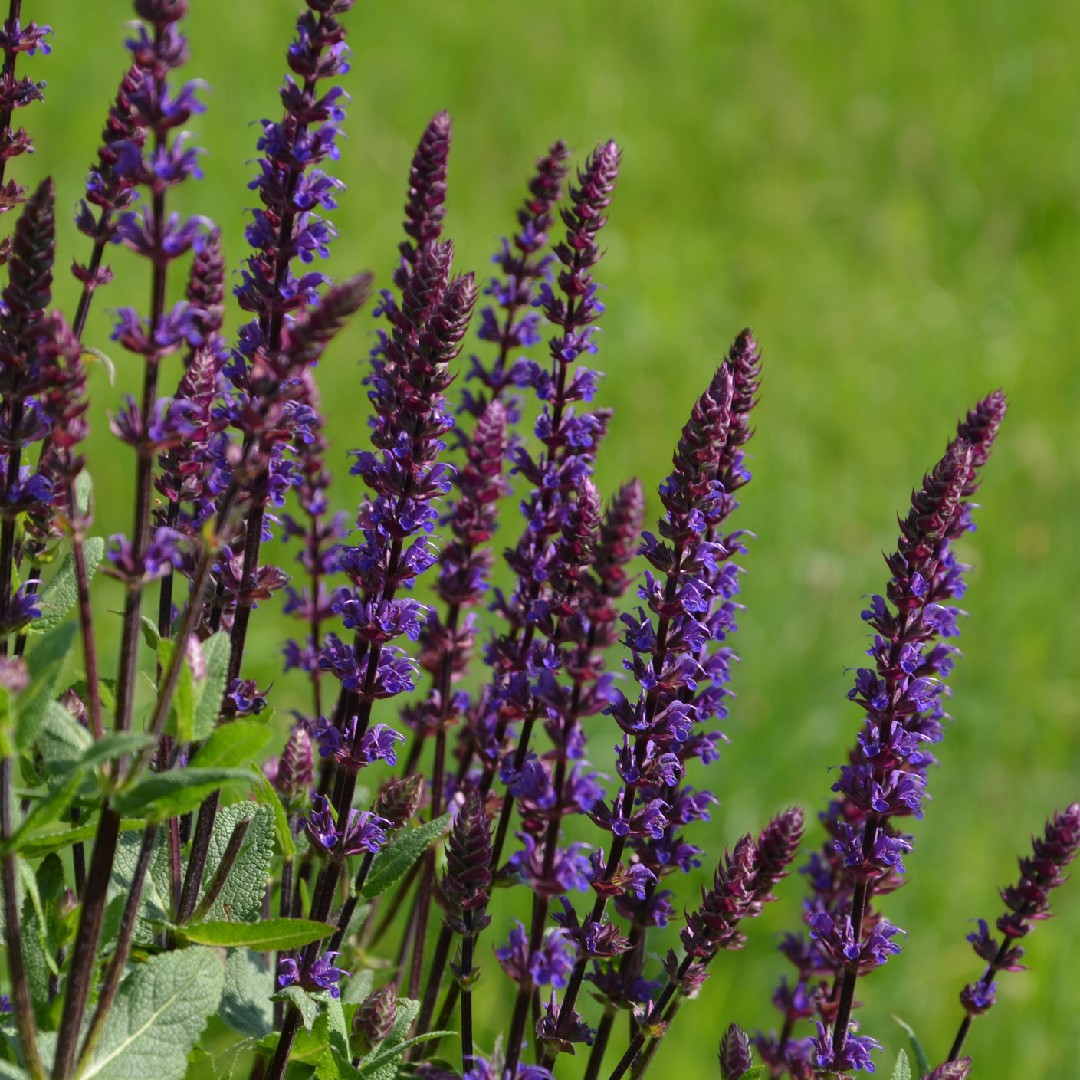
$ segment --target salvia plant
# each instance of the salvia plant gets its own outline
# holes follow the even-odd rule
[[[54,182],[20,182],[33,137],[18,122],[44,89],[18,72],[22,53],[48,52],[51,29],[26,20],[13,0],[0,36],[0,210],[10,213],[0,315],[0,866],[6,981],[0,1020],[0,1076],[38,1078],[211,1076],[537,1080],[557,1075],[639,1077],[725,950],[734,950],[797,860],[805,813],[789,807],[720,854],[702,849],[714,794],[686,782],[718,761],[727,716],[745,528],[736,515],[761,375],[759,343],[741,331],[685,421],[649,527],[638,482],[602,493],[593,476],[611,413],[596,403],[600,265],[621,156],[605,142],[578,164],[560,141],[540,156],[490,280],[458,271],[443,226],[451,120],[439,112],[422,132],[412,163],[396,270],[381,290],[367,273],[335,282],[317,268],[335,237],[336,159],[346,106],[345,0],[308,0],[286,52],[279,113],[256,128],[246,243],[233,290],[246,322],[224,326],[226,257],[213,222],[179,212],[175,189],[199,180],[199,152],[184,127],[203,108],[200,83],[186,80],[185,0],[135,0],[126,64],[74,214],[82,246],[70,263],[81,293],[73,313],[54,309]],[[1006,410],[996,391],[969,410],[903,516],[885,587],[862,612],[872,642],[849,695],[860,713],[801,871],[807,890],[800,927],[784,937],[774,1029],[749,1033],[732,1023],[718,1044],[722,1078],[842,1076],[873,1068],[878,1042],[855,1021],[866,976],[901,951],[904,932],[888,916],[943,735],[965,572],[953,544],[972,529],[972,501]],[[899,1056],[894,1077],[965,1078],[968,1028],[993,1006],[998,974],[1019,969],[1023,945],[1080,845],[1080,803],[1054,814],[1002,897],[1004,914],[976,923],[972,980],[961,992],[953,1045]],[[115,311],[111,354],[141,372],[141,390],[110,402],[111,434],[125,446],[133,508],[127,533],[98,538],[85,441],[88,375],[105,357],[82,337],[118,244],[136,254],[144,304]],[[377,321],[357,389],[370,403],[369,436],[348,463],[365,494],[349,514],[336,513],[318,365],[342,326],[368,303]],[[284,691],[257,684],[245,665],[252,620],[281,606],[297,629],[281,650]],[[679,877],[705,863],[712,876],[699,898],[680,897]],[[112,611],[92,600],[108,577]]]

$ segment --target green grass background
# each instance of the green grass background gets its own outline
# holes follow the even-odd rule
[[[635,473],[654,497],[685,415],[736,330],[750,324],[765,348],[765,381],[739,525],[751,531],[729,747],[708,781],[722,801],[707,840],[710,857],[793,801],[817,812],[858,723],[845,695],[867,643],[859,608],[886,578],[879,553],[895,544],[895,515],[942,450],[959,414],[990,388],[1005,387],[1011,408],[982,488],[978,533],[963,547],[973,569],[948,732],[909,866],[909,885],[885,904],[890,918],[910,931],[903,953],[861,987],[863,1030],[896,1049],[902,1038],[890,1015],[905,1017],[939,1060],[959,1019],[956,991],[980,969],[964,940],[974,917],[998,914],[997,888],[1015,878],[1015,858],[1050,811],[1080,796],[1080,637],[1078,375],[1080,235],[1080,7],[1041,0],[959,0],[945,4],[825,0],[815,3],[557,0],[363,3],[347,18],[355,64],[345,83],[353,98],[338,174],[345,178],[331,272],[372,268],[385,284],[396,252],[409,154],[434,110],[450,108],[455,124],[447,231],[457,241],[458,265],[485,274],[498,234],[508,231],[533,160],[557,136],[583,156],[600,139],[617,138],[625,158],[598,274],[608,306],[597,364],[607,372],[601,402],[617,409],[598,472],[605,491]],[[184,193],[184,207],[219,221],[232,266],[239,260],[258,117],[278,115],[275,93],[295,10],[292,0],[192,4],[190,76],[208,80],[208,112],[190,125],[207,152],[204,182]],[[53,172],[61,211],[61,269],[78,253],[69,218],[121,70],[126,3],[27,3],[23,14],[55,26],[54,55],[29,62],[48,83],[46,102],[19,115],[39,146],[8,173],[27,183]],[[1004,977],[994,1014],[976,1024],[969,1043],[979,1078],[1077,1076],[1080,1041],[1075,971],[1080,967],[1080,889],[1073,882],[1056,899],[1057,917],[1030,938],[1030,973]],[[775,935],[797,921],[802,883],[790,879],[742,953],[721,957],[699,1001],[685,1009],[655,1068],[715,1076],[715,1041],[731,1019],[751,1027],[772,1025],[768,996],[782,968]],[[362,316],[322,370],[336,457],[365,438],[359,368],[372,325]],[[103,531],[127,527],[127,455],[99,437],[93,462]],[[144,300],[146,267],[120,252],[117,285],[104,292],[86,341],[108,348],[106,307]],[[97,379],[95,423],[135,375],[129,359],[118,355],[118,388]],[[253,640],[253,670],[271,670],[281,631],[269,625]],[[58,301],[72,311],[73,286],[60,274]],[[503,979],[490,959],[486,979]]]

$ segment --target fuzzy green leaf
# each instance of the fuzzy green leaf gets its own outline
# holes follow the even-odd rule
[[[59,625],[76,604],[78,599],[74,554],[69,551],[49,583],[41,590],[39,604],[42,614],[31,626],[35,632],[47,632]],[[83,545],[88,581],[93,577],[104,555],[105,543],[101,537],[93,537],[85,540]]]
[[[83,468],[75,478],[75,498],[77,510],[85,517],[90,513],[93,494],[93,482],[89,473]]]
[[[254,787],[254,797],[257,802],[268,807],[273,814],[275,839],[282,858],[291,859],[296,855],[296,848],[286,812],[279,796],[259,767],[253,764],[251,768],[251,776]]]
[[[192,943],[223,947],[243,947],[260,951],[283,950],[294,950],[332,935],[336,928],[326,923],[300,918],[275,918],[252,923],[211,920],[178,928],[176,932],[179,937]]]
[[[387,847],[376,857],[362,891],[364,897],[370,899],[380,895],[399,882],[434,839],[444,834],[450,823],[450,814],[445,814],[440,817],[410,830]]]
[[[374,989],[374,971],[368,967],[355,973],[347,982],[342,990],[341,999],[343,1004],[357,1004],[363,1001]]]
[[[206,667],[205,677],[196,683],[193,720],[193,736],[195,740],[205,740],[211,735],[220,714],[223,696],[227,686],[227,678],[230,653],[230,635],[220,631],[204,641],[201,646]]]
[[[72,648],[77,629],[73,623],[63,623],[39,639],[27,658],[27,664],[30,676],[30,684],[17,701],[16,747],[24,751],[30,749],[44,720],[49,705],[55,697],[55,689],[63,666]]]
[[[92,840],[97,833],[97,823],[93,821],[75,828],[43,833],[35,836],[20,837],[17,848],[20,855],[30,861],[55,853],[59,853],[68,850],[74,843]],[[140,832],[145,828],[146,822],[140,818],[123,818],[120,824],[121,833]]]
[[[9,843],[11,850],[19,851],[29,840],[37,838],[42,830],[53,823],[71,804],[82,785],[84,779],[93,768],[105,761],[124,753],[132,753],[151,742],[151,736],[133,731],[107,734],[100,740],[91,743],[72,767],[62,783],[37,802],[17,830]],[[0,844],[0,852],[5,847]]]
[[[256,759],[272,734],[268,725],[259,720],[241,719],[222,724],[212,732],[190,762],[195,767],[233,767],[245,765]]]
[[[206,915],[210,919],[250,923],[261,918],[266,884],[274,851],[272,812],[267,808],[248,801],[219,808],[208,848],[204,882],[207,887],[214,877],[237,823],[243,819],[250,821],[241,847],[223,888]]]
[[[49,701],[37,739],[37,744],[47,776],[66,775],[93,743],[92,734],[79,723],[69,711],[57,701]]]
[[[274,989],[273,969],[261,955],[243,948],[229,950],[225,972],[224,989],[218,1015],[232,1030],[245,1037],[259,1039],[274,1031],[273,1010],[270,997]]]
[[[891,1075],[891,1080],[912,1080],[912,1075],[911,1070],[906,1053],[902,1049],[898,1055],[897,1060]]]
[[[188,1055],[200,1037],[210,1015],[217,1009],[224,986],[224,966],[214,950],[193,948],[157,955],[131,970],[120,987],[90,1064],[80,1074],[82,1080],[182,1080],[186,1076]]]
[[[118,812],[144,815],[149,820],[160,821],[194,811],[211,792],[220,788],[247,788],[251,782],[251,773],[239,769],[189,768],[153,774],[145,776],[134,784],[116,793],[113,799],[113,806]]]
[[[291,985],[274,994],[271,1000],[281,1000],[296,1007],[299,1013],[306,1032],[311,1030],[319,1014],[320,1006],[320,1001],[299,986]]]

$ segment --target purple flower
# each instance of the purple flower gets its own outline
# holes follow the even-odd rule
[[[283,957],[279,962],[278,984],[283,988],[292,985],[296,985],[311,993],[322,991],[328,991],[331,997],[336,999],[340,997],[338,982],[343,975],[347,977],[350,973],[333,965],[333,960],[340,954],[334,950],[317,957],[306,969],[294,956]]]
[[[495,953],[506,973],[520,985],[527,981],[534,987],[549,985],[556,989],[564,989],[574,966],[575,949],[567,931],[563,929],[548,930],[538,951],[530,953],[527,933],[522,923],[516,920],[506,945],[495,949]]]
[[[305,821],[305,830],[315,846],[324,854],[356,855],[361,853],[376,854],[385,845],[387,838],[386,832],[391,823],[369,811],[350,810],[344,834],[336,826],[332,809],[326,798],[318,794],[313,801],[311,813]]]
[[[837,1052],[833,1049],[831,1035],[825,1027],[818,1023],[818,1036],[814,1039],[812,1054],[814,1063],[819,1069],[831,1072],[839,1072],[850,1069],[875,1073],[876,1069],[871,1057],[871,1052],[881,1048],[881,1044],[869,1036],[859,1036],[848,1032],[841,1051]]]

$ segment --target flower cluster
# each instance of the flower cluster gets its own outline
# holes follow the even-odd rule
[[[946,453],[913,496],[910,513],[902,521],[898,550],[885,560],[892,574],[885,597],[873,596],[862,617],[875,632],[869,654],[875,666],[859,669],[849,697],[866,713],[856,744],[832,789],[839,795],[822,817],[830,839],[805,869],[814,892],[804,911],[810,941],[788,940],[782,949],[798,970],[796,985],[783,985],[775,1000],[785,1013],[785,1028],[779,1040],[760,1040],[766,1061],[792,1069],[806,1060],[807,1043],[792,1037],[794,1024],[816,1008],[821,1023],[811,1052],[815,1067],[837,1071],[867,1068],[875,1041],[848,1030],[856,980],[900,951],[900,929],[882,917],[870,901],[899,886],[912,838],[900,828],[906,819],[921,816],[929,766],[936,760],[929,748],[943,738],[945,682],[957,650],[947,641],[958,633],[959,610],[952,602],[964,593],[963,567],[952,544],[972,528],[969,502],[1005,412],[1005,397],[999,392],[986,397],[962,422]]]
[[[706,859],[694,830],[720,802],[714,767],[725,745],[745,535],[729,523],[750,475],[745,458],[761,377],[760,348],[748,329],[739,334],[694,405],[659,491],[659,523],[644,533],[645,497],[637,479],[604,492],[596,462],[612,414],[598,402],[601,375],[580,362],[598,352],[601,240],[619,176],[620,148],[602,142],[571,178],[569,148],[556,141],[536,163],[512,233],[500,243],[462,381],[451,393],[480,291],[446,237],[450,115],[433,115],[410,162],[402,239],[363,377],[371,441],[351,454],[364,494],[352,513],[337,513],[318,364],[375,285],[368,273],[335,282],[317,266],[337,232],[327,218],[344,184],[325,170],[339,156],[349,55],[343,18],[354,0],[303,0],[276,118],[260,122],[248,243],[235,294],[248,322],[229,337],[221,231],[209,220],[176,212],[201,159],[187,127],[202,112],[200,84],[177,80],[188,59],[187,0],[135,0],[127,69],[111,103],[75,223],[91,249],[72,268],[81,292],[72,322],[51,309],[56,240],[53,180],[23,190],[5,171],[32,143],[10,118],[44,87],[16,75],[19,54],[46,49],[47,28],[20,22],[17,2],[0,29],[0,211],[21,208],[0,251],[0,715],[0,921],[6,968],[0,1070],[57,1080],[140,1067],[141,1038],[115,1040],[115,1019],[153,1007],[177,1037],[154,1042],[163,1073],[234,1073],[243,1053],[260,1079],[410,1074],[426,1080],[551,1080],[559,1054],[583,1054],[585,1078],[642,1076],[681,1012],[776,894],[803,837],[804,812],[792,806],[712,860],[699,897],[683,908],[686,880]],[[953,547],[972,527],[971,502],[1006,408],[998,392],[978,403],[910,503],[884,591],[862,613],[874,636],[849,696],[862,713],[854,748],[834,773],[824,846],[809,858],[803,931],[780,945],[796,972],[775,994],[783,1029],[753,1040],[732,1023],[718,1045],[722,1080],[872,1073],[879,1044],[853,1021],[858,981],[899,953],[905,935],[878,908],[903,879],[945,714],[965,573]],[[111,404],[109,428],[134,453],[132,529],[108,541],[88,535],[93,503],[84,455],[89,357],[80,339],[113,249],[131,252],[149,290],[145,307],[118,310],[113,337],[138,362],[141,392]],[[948,1056],[925,1080],[963,1080],[972,1062],[959,1056],[974,1018],[994,1006],[998,973],[1020,969],[1022,946],[1080,848],[1080,803],[1052,817],[1002,898],[1006,912],[968,937],[985,970],[960,993],[965,1016]],[[251,620],[277,596],[305,630],[283,648],[285,670],[299,669],[303,698],[247,670]],[[100,561],[124,592],[115,668],[105,672],[90,583]],[[473,1000],[491,986],[507,1000],[498,1038]],[[283,700],[289,725],[283,748],[255,770]],[[300,549],[293,580],[268,542],[282,538]],[[456,1026],[453,1073],[438,1045]],[[623,670],[608,669],[620,641]]]

